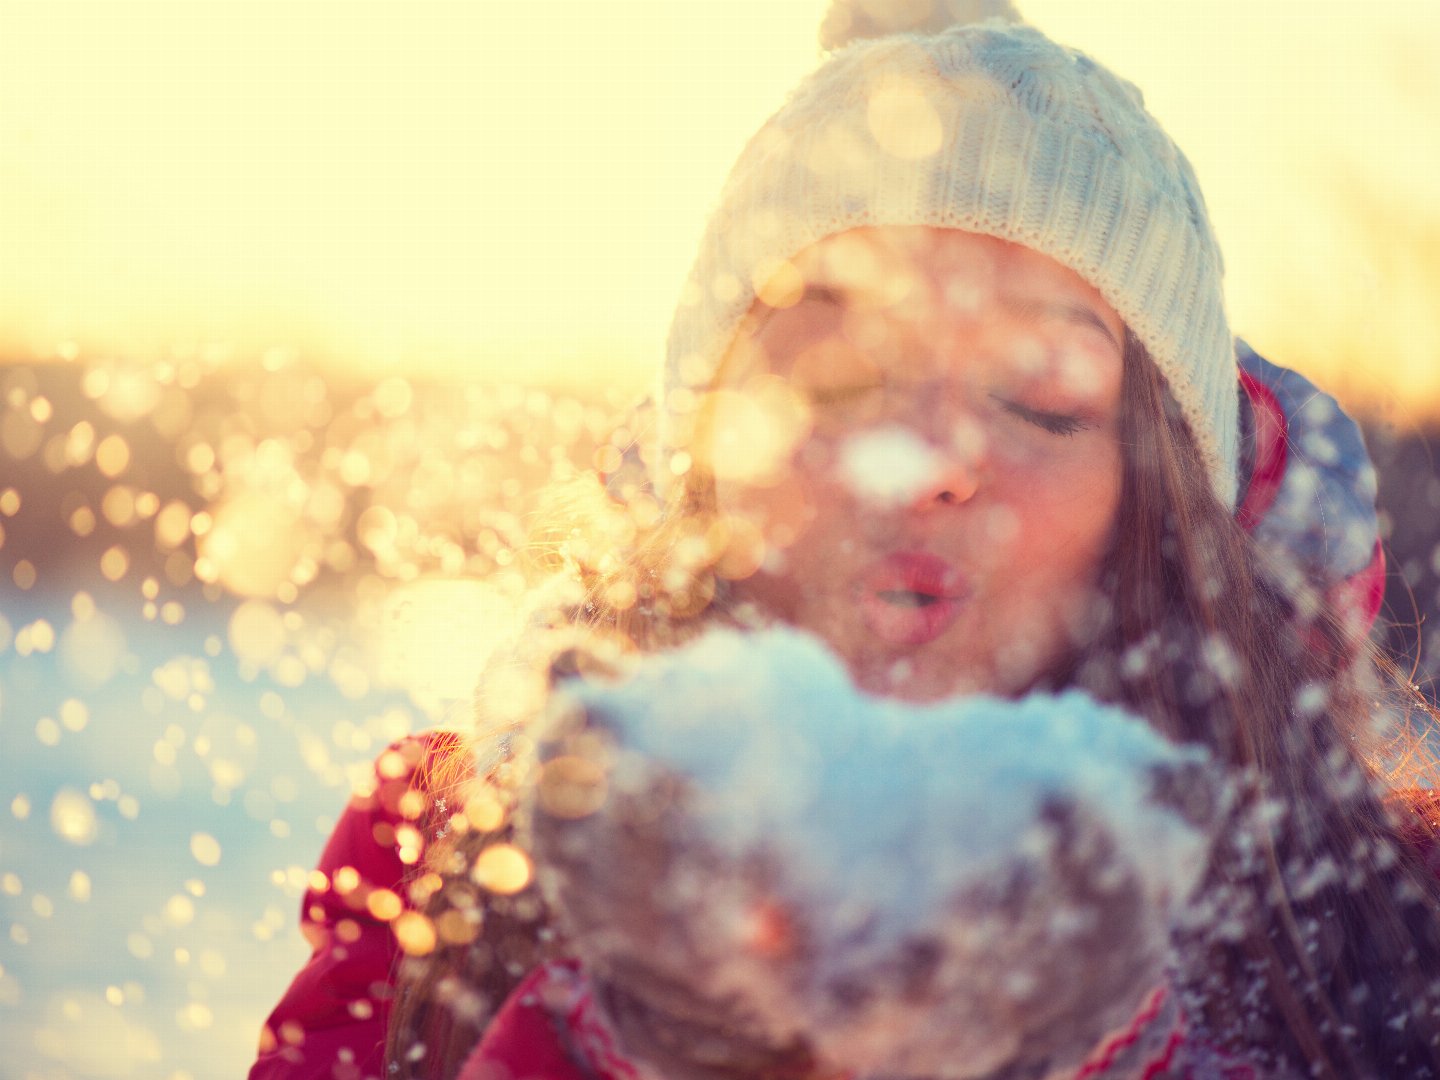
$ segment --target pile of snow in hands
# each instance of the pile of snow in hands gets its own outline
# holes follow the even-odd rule
[[[713,1007],[715,1025],[767,1046],[803,1038],[819,1053],[862,1074],[979,1077],[1007,1064],[1028,1069],[1076,1062],[1164,979],[1169,924],[1206,864],[1210,840],[1191,803],[1183,814],[1165,794],[1214,782],[1203,750],[1168,744],[1143,722],[1076,692],[1011,701],[976,698],[919,706],[870,697],[853,688],[840,662],[819,641],[790,629],[748,634],[715,630],[679,651],[642,658],[616,682],[572,680],[564,686],[541,751],[546,763],[530,813],[531,841],[547,892],[591,970],[623,982],[663,1016],[670,1007],[664,988],[682,988],[691,1018],[697,1001]]]

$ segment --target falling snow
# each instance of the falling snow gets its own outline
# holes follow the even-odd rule
[[[913,430],[896,424],[861,432],[847,439],[840,451],[839,467],[841,477],[858,499],[881,508],[907,504],[917,498],[939,480],[947,458]]]

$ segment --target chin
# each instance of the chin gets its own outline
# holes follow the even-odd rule
[[[875,696],[895,699],[916,704],[924,704],[952,698],[995,692],[988,682],[973,672],[939,671],[915,664],[912,659],[902,656],[880,664],[873,664],[860,669],[851,666],[851,675],[858,688]]]

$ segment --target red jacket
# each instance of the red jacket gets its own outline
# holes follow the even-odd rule
[[[389,923],[395,912],[411,909],[407,888],[420,847],[414,842],[446,808],[437,801],[435,776],[442,763],[462,746],[461,738],[453,732],[434,732],[396,742],[376,760],[373,790],[353,795],[328,840],[301,904],[301,929],[314,951],[265,1022],[250,1080],[359,1080],[363,1077],[384,1077],[383,1050],[389,1015],[391,972],[399,950]]]

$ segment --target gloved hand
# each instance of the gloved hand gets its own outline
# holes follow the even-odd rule
[[[921,707],[866,696],[852,688],[841,664],[819,642],[788,629],[754,634],[715,630],[680,651],[646,657],[615,678],[562,683],[528,810],[529,841],[546,894],[629,1053],[668,1078],[777,1075],[831,1067],[858,1076],[1042,1076],[1077,1065],[1103,1034],[1123,1024],[1165,975],[1170,924],[1205,869],[1224,793],[1203,750],[1169,744],[1140,721],[1077,693],[1012,701],[976,698]]]

